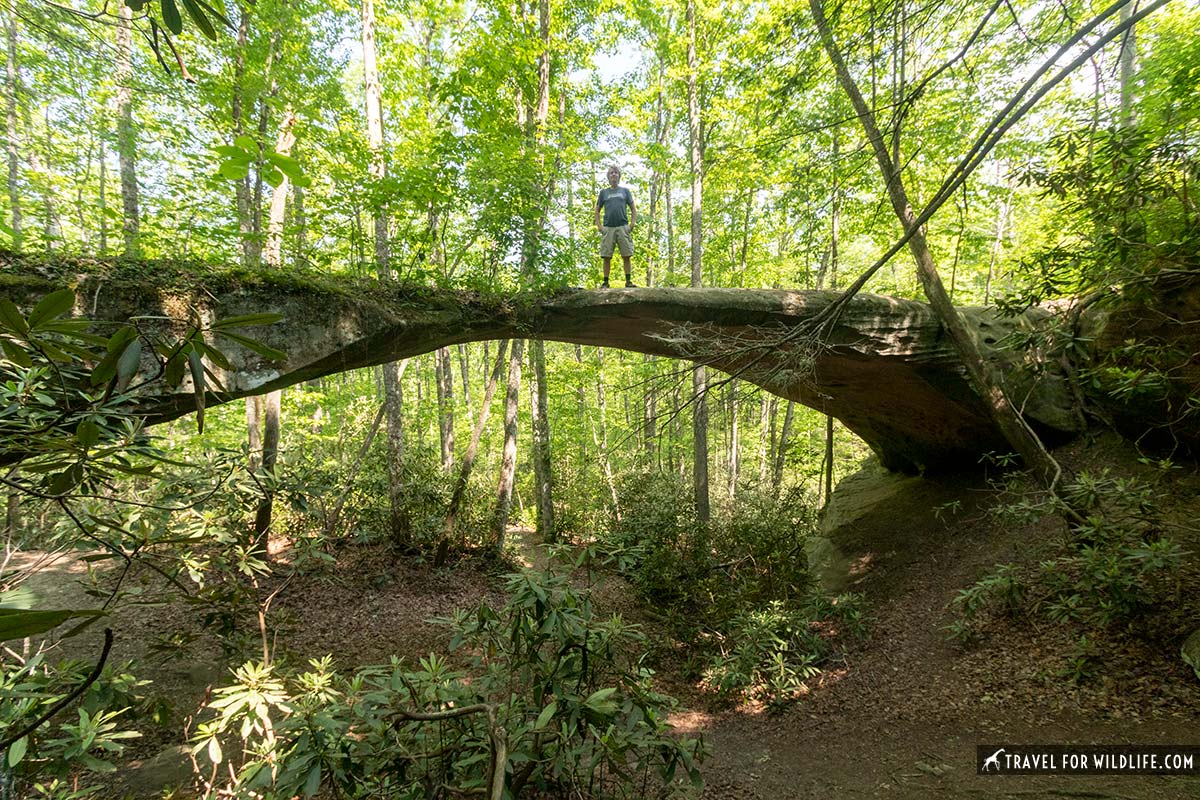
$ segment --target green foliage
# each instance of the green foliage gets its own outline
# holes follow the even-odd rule
[[[213,150],[224,159],[218,167],[218,176],[224,179],[234,181],[245,179],[256,164],[261,162],[260,171],[264,180],[273,187],[279,188],[287,178],[297,187],[304,188],[311,186],[313,180],[304,174],[301,165],[296,159],[268,148],[264,149],[250,136],[242,135],[237,137],[232,145],[220,145]]]
[[[1067,662],[1060,672],[1060,677],[1067,679],[1076,684],[1085,683],[1096,675],[1103,662],[1100,649],[1084,633],[1078,639],[1067,656]]]
[[[83,771],[84,777],[73,785],[78,797],[95,797],[102,789],[102,784],[91,784],[97,774],[112,773],[117,769],[112,760],[124,750],[126,741],[142,734],[124,728],[132,709],[145,708],[145,702],[136,691],[145,683],[136,679],[126,666],[118,668],[106,667],[101,676],[83,693],[74,712],[74,721],[46,723],[9,746],[0,765],[0,775],[8,774],[18,790],[42,792],[36,785],[53,786]],[[78,661],[46,662],[45,654],[38,652],[23,662],[6,658],[0,673],[0,693],[7,699],[0,707],[0,729],[7,733],[22,729],[79,685],[92,670],[92,665]],[[64,797],[68,795],[50,793],[47,787],[45,796]]]
[[[1050,140],[1050,159],[1029,167],[1021,179],[1040,188],[1045,196],[1057,198],[1064,205],[1076,236],[1054,248],[1036,255],[1023,266],[1027,282],[1019,303],[1028,304],[1052,297],[1084,295],[1098,288],[1119,285],[1136,292],[1138,283],[1166,270],[1196,270],[1196,243],[1200,238],[1200,222],[1186,201],[1186,186],[1200,174],[1200,164],[1194,143],[1165,131],[1147,128],[1093,129],[1089,127],[1062,134]]]
[[[673,476],[654,472],[637,475],[622,487],[622,510],[598,544],[607,561],[628,577],[641,595],[666,611],[681,640],[690,642],[705,686],[722,699],[756,698],[777,709],[806,692],[806,683],[834,653],[833,643],[841,637],[862,638],[866,631],[862,597],[849,595],[831,599],[823,597],[812,588],[802,546],[813,525],[813,514],[795,493],[782,498],[745,492],[735,516],[701,527],[690,517],[690,488]]]
[[[207,604],[210,614],[219,615],[236,606],[228,589],[262,568],[244,534],[221,541],[201,506],[214,501],[227,476],[200,471],[156,472],[155,466],[188,467],[165,454],[143,434],[144,420],[129,410],[139,392],[179,385],[190,371],[200,428],[207,390],[220,385],[211,367],[230,368],[226,355],[210,343],[210,337],[224,337],[270,358],[283,356],[229,329],[277,322],[277,314],[255,314],[187,328],[180,339],[159,335],[148,320],[136,319],[115,326],[108,337],[93,332],[91,321],[66,317],[76,303],[73,289],[49,292],[26,314],[8,299],[0,300],[0,455],[10,470],[4,479],[9,492],[60,511],[50,530],[40,532],[39,547],[91,551],[82,558],[90,564],[119,558],[126,565],[114,584],[92,592],[105,600],[105,609],[135,590],[123,585],[136,559],[182,589],[176,575],[187,570],[202,588],[187,599]],[[19,778],[30,786],[49,774],[61,782],[77,768],[99,773],[116,770],[108,759],[122,752],[123,740],[140,734],[119,729],[118,717],[135,705],[133,678],[105,675],[91,685],[75,709],[77,721],[52,721],[8,749],[8,767],[28,765]],[[81,663],[46,667],[40,653],[28,660],[4,663],[5,694],[21,701],[5,705],[5,730],[17,729],[68,695],[91,669]],[[0,634],[4,639],[48,633],[72,619],[86,619],[63,636],[69,636],[105,612],[97,609],[33,609],[11,589],[22,576],[3,575],[4,598],[14,606],[1,609]],[[214,562],[223,567],[222,590],[205,596]],[[65,796],[60,783],[50,782],[35,790],[49,796]],[[9,532],[8,548],[23,544]],[[202,557],[186,547],[205,548]],[[248,595],[244,587],[232,597]]]
[[[1059,624],[1080,626],[1085,632],[1120,626],[1139,631],[1150,613],[1170,606],[1178,596],[1180,576],[1185,550],[1168,535],[1171,525],[1164,517],[1156,500],[1160,489],[1152,481],[1114,477],[1106,470],[1097,474],[1081,473],[1061,490],[1061,499],[1035,495],[1021,496],[996,508],[996,515],[1008,524],[1027,525],[1056,512],[1070,519],[1066,506],[1091,509],[1089,515],[1070,524],[1068,533],[1036,567],[1005,564],[959,592],[951,603],[958,617],[945,628],[949,636],[964,644],[976,639],[989,617],[999,614],[1014,617],[1035,613]],[[1076,680],[1087,676],[1081,671],[1096,655],[1092,652],[1072,675]]]
[[[971,586],[959,591],[952,603],[964,617],[973,618],[989,608],[996,608],[1002,613],[1012,616],[1022,612],[1025,593],[1025,587],[1016,567],[1011,564],[996,565],[995,570]]]
[[[698,760],[704,752],[699,742],[673,736],[665,719],[671,701],[649,688],[650,673],[629,657],[639,635],[616,618],[601,621],[593,615],[590,600],[561,576],[526,573],[508,577],[509,604],[498,610],[485,605],[447,620],[455,632],[455,643],[472,655],[472,673],[457,672],[435,654],[421,660],[420,669],[408,670],[401,663],[365,668],[348,679],[336,673],[329,658],[312,661],[307,672],[290,673],[273,666],[248,663],[234,673],[235,683],[219,690],[208,707],[213,715],[197,729],[195,752],[225,773],[226,762],[234,775],[227,788],[231,796],[310,797],[322,790],[346,797],[397,798],[441,797],[486,788],[496,731],[508,741],[504,784],[512,796],[611,798],[678,796],[699,785]],[[476,706],[491,710],[429,722],[409,718],[406,712],[439,713]]]
[[[815,597],[803,608],[792,608],[781,601],[772,601],[757,610],[743,612],[732,618],[717,636],[717,652],[709,658],[704,674],[704,684],[719,697],[730,699],[745,696],[761,700],[773,709],[781,708],[808,692],[807,681],[821,672],[820,665],[833,655],[832,640],[843,633],[860,639],[866,634],[862,595],[846,594],[835,598]]]

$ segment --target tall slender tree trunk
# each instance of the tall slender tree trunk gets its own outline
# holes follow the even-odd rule
[[[690,222],[690,249],[691,287],[702,287],[702,172],[702,124],[698,96],[698,69],[696,47],[696,0],[688,0],[686,16],[687,28],[687,92],[691,189]]]
[[[47,252],[52,250],[55,242],[62,239],[62,228],[54,200],[55,196],[51,179],[55,164],[52,137],[53,126],[50,116],[50,104],[44,106],[44,129],[45,133],[41,167],[47,177],[43,187],[44,225],[43,230],[45,245]]]
[[[1134,104],[1133,98],[1136,51],[1136,43],[1135,26],[1131,26],[1121,39],[1119,59],[1120,69],[1120,106],[1121,126],[1127,128],[1132,127],[1135,121]],[[1126,24],[1134,12],[1135,2],[1129,2],[1121,7],[1119,20],[1121,24]]]
[[[402,379],[407,360],[396,362],[390,362],[381,366],[381,379],[384,391],[385,414],[387,430],[387,460],[389,484],[390,531],[394,544],[406,544],[412,531],[404,497],[404,482],[403,469],[405,450],[405,441],[402,412],[403,404]]]
[[[116,35],[117,47],[116,81],[117,85],[117,145],[119,158],[123,212],[123,230],[125,255],[135,257],[140,255],[139,236],[140,218],[136,163],[136,134],[132,115],[133,99],[132,10],[124,3],[119,3]]]
[[[830,235],[828,251],[827,273],[824,267],[818,275],[816,289],[824,289],[823,278],[828,277],[829,288],[836,288],[839,268],[841,194],[840,181],[840,127],[835,125],[832,131],[832,147],[833,179],[831,183],[830,212]],[[834,434],[834,418],[827,414],[825,418],[824,456],[823,460],[824,488],[823,504],[828,504],[832,489]]]
[[[544,541],[551,542],[557,539],[553,502],[551,465],[550,460],[550,430],[548,412],[547,382],[543,344],[542,340],[532,340],[531,345],[531,365],[534,372],[534,381],[531,387],[532,429],[534,446],[533,455],[536,489],[538,535]]]
[[[473,408],[473,403],[470,388],[470,375],[469,352],[468,345],[464,344],[457,345],[458,361],[460,369],[465,410],[468,420],[474,418],[475,414]]]
[[[597,423],[593,428],[593,442],[599,456],[601,469],[610,493],[613,511],[619,518],[620,512],[619,497],[609,455],[607,422],[608,412],[606,384],[604,373],[604,348],[596,348],[598,373],[596,386],[598,407]]]
[[[293,223],[291,227],[293,231],[292,237],[291,258],[292,263],[298,266],[303,266],[307,260],[306,240],[307,234],[307,220],[305,206],[305,193],[303,187],[297,186],[293,184],[292,189],[293,202],[292,207],[292,217]]]
[[[280,408],[281,392],[273,391],[263,397],[262,418],[262,453],[260,467],[260,473],[269,478],[274,478],[279,449],[280,431]],[[273,486],[268,481],[263,497],[260,501],[256,512],[255,525],[255,539],[256,547],[265,550],[273,512]]]
[[[505,409],[504,443],[500,473],[497,490],[497,500],[492,521],[492,533],[498,553],[503,551],[511,506],[516,463],[519,400],[524,340],[513,340],[509,361],[509,367]]]
[[[759,484],[760,490],[766,487],[771,463],[772,452],[773,426],[774,405],[777,400],[776,396],[764,391],[762,393],[759,426],[760,447],[759,452]]]
[[[815,288],[819,290],[826,287],[826,279],[830,288],[836,288],[839,263],[841,193],[840,184],[840,127],[835,125],[832,130],[832,160],[833,166],[830,199],[830,239],[825,258],[817,274]]]
[[[690,167],[691,171],[691,208],[690,245],[691,287],[702,286],[702,221],[701,217],[702,199],[702,126],[698,98],[698,70],[696,48],[696,0],[688,0],[686,13],[687,35],[687,81]],[[693,469],[694,501],[697,518],[700,523],[707,523],[710,518],[707,429],[708,425],[707,385],[705,367],[698,365],[693,369]]]
[[[252,451],[257,449],[254,444],[259,435],[258,430],[260,423],[262,448],[260,468],[263,474],[273,481],[278,454],[281,422],[280,415],[282,390],[274,390],[263,396],[260,418],[257,407],[247,397],[247,424]],[[282,268],[282,233],[288,189],[287,176],[273,191],[268,221],[268,237],[263,257],[268,266],[277,269]],[[273,493],[268,482],[268,488],[260,502],[256,513],[255,534],[256,542],[264,548],[273,512]],[[295,142],[293,130],[295,116],[289,111],[286,115],[278,137],[275,149],[282,155],[288,155]]]
[[[834,417],[826,415],[824,466],[824,488],[823,505],[828,505],[832,494],[834,463]]]
[[[291,182],[285,174],[280,185],[273,189],[269,208],[266,243],[264,253],[264,260],[269,267],[282,268],[282,255],[283,235],[287,198]],[[295,114],[289,109],[285,113],[277,139],[275,151],[281,155],[289,156],[296,141],[294,130],[296,119]]]
[[[729,414],[730,418],[729,427],[728,469],[728,494],[732,502],[736,498],[740,467],[739,413],[738,380],[734,379],[727,384],[729,395]]]
[[[653,465],[656,457],[657,441],[657,361],[654,356],[647,354],[643,357],[644,367],[643,371],[644,377],[643,410],[642,427],[644,441],[643,446],[647,464]]]
[[[823,45],[834,66],[840,84],[849,97],[873,150],[895,213],[909,239],[909,248],[916,262],[918,275],[931,306],[948,333],[964,364],[971,386],[986,405],[998,429],[1041,483],[1051,489],[1056,487],[1061,476],[1061,469],[1008,398],[999,377],[991,373],[963,321],[947,295],[923,232],[914,226],[916,215],[909,201],[900,169],[892,159],[875,121],[874,112],[866,104],[835,43],[823,9],[822,0],[808,0]]]
[[[254,178],[250,203],[249,233],[250,261],[255,266],[263,261],[264,240],[262,211],[264,194],[264,170],[265,166],[262,145],[266,140],[270,123],[270,100],[277,96],[279,88],[275,64],[282,38],[280,31],[276,30],[270,36],[264,73],[269,89],[258,98],[259,112],[257,141],[259,145],[255,163]],[[278,225],[282,230],[283,220],[281,215]]]
[[[245,409],[246,413],[248,449],[247,468],[252,472],[257,471],[261,463],[262,449],[261,431],[262,395],[255,395],[245,397]]]
[[[373,181],[382,181],[386,176],[386,161],[384,151],[384,137],[382,103],[382,90],[378,72],[374,6],[374,0],[363,0],[362,11],[362,33],[368,146],[371,154],[369,174]],[[386,212],[381,206],[374,214],[374,234],[376,265],[379,276],[384,279],[391,278],[389,254],[388,223]]]
[[[231,109],[231,115],[235,140],[246,133],[245,88],[245,63],[249,24],[249,11],[244,2],[238,1],[239,20],[235,46]],[[249,178],[245,177],[235,181],[235,195],[240,247],[243,267],[249,268],[257,265],[253,257],[250,190]]]
[[[997,208],[995,226],[984,290],[984,304],[989,303],[997,276],[997,267],[1004,248],[1004,242],[1007,231],[1011,202],[1012,189],[1010,187],[1008,196],[1000,198]]]
[[[575,384],[576,403],[579,419],[590,421],[591,417],[588,409],[584,382],[581,377]],[[589,438],[586,433],[582,433],[576,446],[581,462],[587,464],[593,463],[588,456],[588,442]],[[575,343],[573,347],[573,352],[576,363],[580,368],[579,372],[582,376],[582,368],[584,363],[581,345]]]
[[[662,190],[663,175],[658,158],[655,157],[652,175],[649,208],[649,232],[646,262],[646,286],[652,286],[656,277],[656,268],[659,256],[659,233],[660,225],[658,217],[659,196]],[[653,130],[655,143],[660,153],[664,151],[668,127],[666,103],[665,76],[665,59],[659,56],[657,75],[658,86],[656,94],[654,126]]]
[[[784,419],[775,451],[775,461],[773,466],[772,491],[775,496],[779,494],[782,484],[783,474],[786,463],[787,450],[794,418],[794,402],[788,401]]]
[[[404,436],[402,413],[402,379],[405,362],[392,362],[382,366],[381,372],[384,391],[387,428],[390,520],[391,535],[394,543],[403,545],[409,539],[411,527],[404,501],[403,478]],[[364,0],[362,10],[362,34],[368,147],[370,151],[369,175],[373,181],[381,181],[386,175],[381,85],[378,73],[374,7],[374,0]],[[375,210],[373,225],[374,254],[376,269],[381,281],[392,278],[386,211],[381,207]]]
[[[532,388],[532,458],[536,485],[537,533],[543,541],[555,541],[556,535],[553,502],[553,484],[544,343],[540,340],[532,340],[530,344],[530,357],[534,384]],[[538,0],[539,36],[541,48],[538,61],[538,77],[536,101],[529,119],[531,130],[531,144],[534,148],[540,176],[545,172],[546,130],[550,104],[551,21],[549,0]],[[526,235],[526,274],[531,275],[536,271],[542,250],[541,241],[548,205],[541,205]],[[551,192],[542,191],[535,186],[534,195],[539,203],[548,204],[554,181],[552,176],[549,182]]]
[[[15,9],[10,9],[5,15],[7,48],[5,93],[6,107],[6,151],[8,167],[8,190],[10,206],[10,222],[12,233],[13,251],[20,252],[23,245],[20,179],[20,164],[18,118],[18,95],[20,88],[20,78],[17,57],[17,22]]]
[[[453,468],[454,442],[453,373],[450,356],[449,348],[443,347],[435,350],[435,376],[439,414],[439,435],[442,469],[448,472]]]
[[[675,270],[675,246],[673,201],[671,192],[672,186],[670,169],[663,174],[666,227],[667,268],[668,284],[674,278]]]
[[[108,254],[108,212],[107,189],[108,176],[107,167],[107,149],[105,141],[102,136],[99,145],[100,149],[99,160],[99,251],[99,255],[104,256]]]

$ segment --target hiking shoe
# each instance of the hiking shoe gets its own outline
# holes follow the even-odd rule
[[[608,280],[604,280],[600,285],[598,288],[602,289],[606,289],[610,288],[610,285]]]
[[[635,288],[635,284],[631,280],[627,278],[625,283],[625,287],[628,288]]]

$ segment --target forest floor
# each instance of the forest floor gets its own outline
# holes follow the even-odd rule
[[[866,594],[872,618],[869,638],[846,653],[841,668],[828,670],[802,701],[779,715],[744,707],[717,713],[682,713],[676,723],[685,731],[704,734],[714,753],[705,768],[708,798],[739,800],[787,798],[1200,798],[1200,778],[1117,776],[977,776],[976,745],[1035,744],[1151,744],[1200,745],[1200,680],[1179,656],[1179,643],[1167,647],[1120,631],[1093,640],[1099,655],[1092,675],[1077,683],[1068,676],[1076,638],[1057,626],[1032,619],[994,622],[981,643],[964,650],[949,642],[942,628],[955,617],[948,606],[956,594],[1001,562],[1034,563],[1055,530],[1001,526],[984,512],[997,502],[996,492],[977,478],[925,480],[918,489],[857,521],[854,536],[858,561],[870,565],[852,588]],[[1179,479],[1171,499],[1187,523],[1194,523],[1200,503],[1200,479],[1195,474]],[[1078,445],[1059,457],[1079,470],[1113,458],[1111,445]],[[1200,538],[1181,543],[1193,554],[1182,585],[1200,587],[1196,559]],[[934,509],[956,500],[963,504],[954,519],[940,520]],[[1181,634],[1200,627],[1193,605]]]
[[[1037,541],[1052,538],[1052,531],[1002,527],[985,513],[996,494],[982,478],[921,481],[920,489],[855,522],[854,549],[863,569],[853,590],[866,594],[871,620],[869,635],[812,682],[810,693],[781,714],[750,704],[722,709],[685,678],[667,646],[655,650],[662,687],[682,701],[672,720],[681,732],[703,736],[713,752],[705,766],[706,798],[737,800],[809,798],[1185,798],[1200,798],[1200,779],[1163,777],[976,776],[976,744],[1200,744],[1200,683],[1174,647],[1151,645],[1141,636],[1116,634],[1096,642],[1103,657],[1087,680],[1077,683],[1064,676],[1075,639],[1054,626],[1029,621],[993,623],[982,642],[965,651],[948,642],[942,629],[953,617],[947,606],[955,594],[998,563],[1037,558]],[[456,608],[504,601],[493,571],[474,559],[443,570],[398,562],[382,547],[345,547],[327,573],[295,579],[275,599],[274,611],[288,620],[286,650],[306,658],[332,653],[343,672],[399,655],[412,660],[447,646],[448,632],[428,620]],[[182,780],[191,772],[181,744],[181,724],[212,685],[229,676],[203,637],[181,650],[148,647],[158,634],[171,629],[187,609],[175,604],[129,607],[115,617],[118,640],[111,660],[132,659],[138,676],[153,680],[145,694],[172,698],[174,725],[162,728],[146,727],[117,774],[112,796],[157,797],[162,786]],[[670,635],[616,577],[598,587],[597,607],[643,625],[652,641],[665,641]],[[44,602],[79,603],[82,562],[65,557],[41,572],[33,586]],[[1193,522],[1200,503],[1200,476],[1181,476],[1170,499]],[[547,559],[529,531],[514,530],[526,566],[542,567]],[[99,649],[99,629],[70,641],[70,653],[85,658]],[[956,500],[961,504],[953,519],[941,519],[934,509]],[[1082,444],[1067,455],[1080,464],[1097,457]],[[1194,560],[1184,577],[1193,592],[1198,583]],[[1186,549],[1200,553],[1200,541],[1190,541]]]

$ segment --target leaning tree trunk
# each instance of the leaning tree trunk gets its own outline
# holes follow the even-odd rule
[[[447,541],[452,537],[456,520],[470,477],[477,454],[482,435],[489,417],[491,404],[503,370],[509,340],[500,340],[496,360],[486,386],[479,414],[472,433],[472,437],[461,462],[446,514],[444,540]],[[439,546],[438,557],[434,566],[441,566],[445,558],[445,546]]]
[[[916,216],[909,201],[899,166],[894,162],[875,120],[874,112],[865,101],[832,37],[821,0],[808,0],[824,48],[833,63],[840,84],[849,97],[873,150],[895,213],[909,238],[909,249],[916,262],[919,279],[932,308],[942,323],[962,360],[973,388],[986,405],[992,419],[1006,440],[1022,458],[1027,468],[1047,487],[1055,488],[1061,475],[1061,469],[1006,395],[1000,379],[989,370],[978,348],[946,292],[923,232],[915,227]]]

